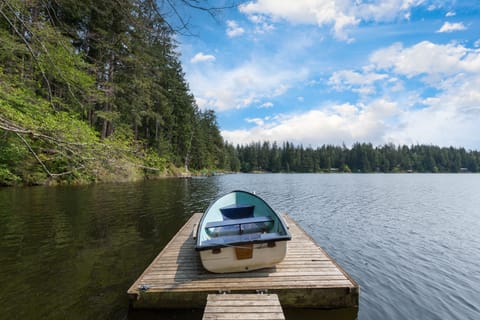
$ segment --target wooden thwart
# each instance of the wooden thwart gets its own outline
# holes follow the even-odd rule
[[[204,311],[203,320],[229,320],[233,319],[238,320],[253,320],[257,319],[268,320],[285,320],[285,317],[277,295],[275,294],[209,294],[207,298],[207,303]]]
[[[128,290],[133,308],[204,308],[208,295],[220,292],[229,292],[228,296],[235,294],[253,294],[259,291],[277,294],[283,308],[343,308],[358,307],[359,288],[353,279],[336,264],[334,260],[309,237],[289,216],[285,215],[292,237],[287,246],[287,253],[285,259],[274,267],[249,272],[218,274],[210,273],[203,268],[197,250],[195,252],[194,227],[202,215],[198,212],[185,224],[150,265]],[[249,250],[239,253],[238,258],[248,258]]]

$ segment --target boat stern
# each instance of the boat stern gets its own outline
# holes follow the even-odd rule
[[[287,250],[287,241],[268,241],[270,242],[259,243],[241,244],[207,250],[200,251],[200,258],[205,269],[211,272],[216,273],[243,272],[251,271],[266,268],[272,267],[279,263],[285,258]]]

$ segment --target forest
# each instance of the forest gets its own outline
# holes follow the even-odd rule
[[[59,183],[74,183],[127,180],[181,173],[204,168],[224,167],[224,145],[214,112],[198,108],[185,80],[174,35],[176,30],[163,19],[162,13],[155,0],[110,0],[96,1],[54,0],[9,0],[0,2],[0,183],[4,185]]]
[[[304,173],[331,172],[346,172],[361,173],[382,172],[386,173],[409,172],[433,173],[442,172],[458,173],[463,172],[478,172],[480,168],[480,151],[468,151],[463,148],[443,147],[428,145],[397,146],[390,144],[375,147],[370,143],[355,143],[352,147],[327,145],[315,148],[296,145],[286,142],[280,146],[275,142],[258,142],[243,146],[236,146],[235,153],[239,160],[233,169],[245,172],[259,171],[276,172],[300,172]]]
[[[375,147],[367,143],[357,143],[351,147],[326,145],[315,148],[284,142],[280,146],[275,142],[253,142],[248,145],[233,145],[223,140],[214,110],[200,110],[186,81],[175,36],[180,31],[168,22],[156,0],[84,0],[8,0],[0,2],[0,185],[74,184],[107,181],[126,181],[218,171],[235,172],[424,172],[478,172],[480,163],[479,152],[461,149],[419,145],[409,147],[389,145]],[[186,0],[177,3],[190,4],[190,9],[207,10],[195,1]],[[177,12],[172,1],[170,11]]]

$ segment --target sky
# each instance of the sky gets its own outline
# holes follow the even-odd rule
[[[370,143],[376,146],[392,143],[398,145],[426,144],[430,145],[464,147],[470,150],[480,150],[480,0],[253,0],[243,2],[237,7],[224,10],[214,17],[199,11],[191,13],[189,20],[191,31],[197,36],[179,36],[179,50],[186,79],[199,107],[215,110],[222,135],[226,141],[235,144],[266,141],[289,142],[315,147],[327,144],[351,146],[355,142]]]

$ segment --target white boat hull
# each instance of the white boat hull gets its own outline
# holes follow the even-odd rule
[[[284,259],[287,251],[287,241],[274,241],[276,242],[250,244],[225,247],[216,249],[200,251],[200,255],[201,261],[205,269],[214,273],[243,272],[255,270],[263,268],[273,267]]]

